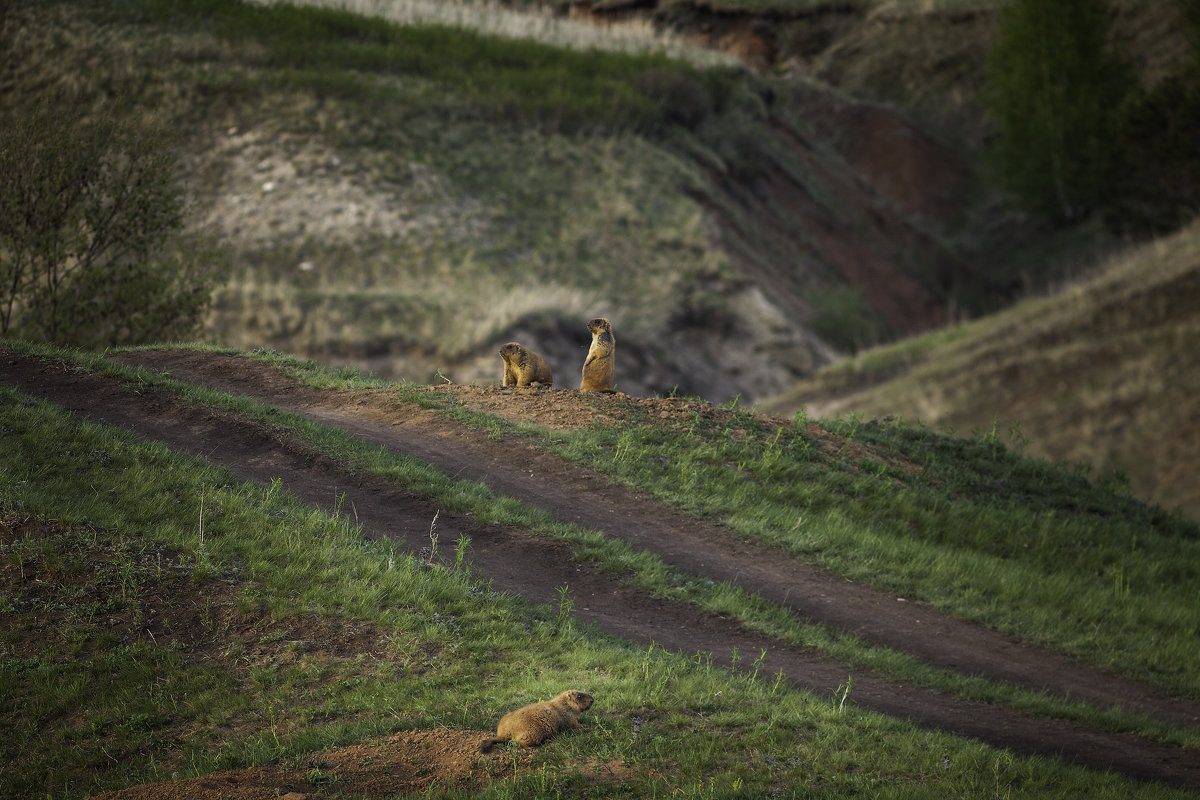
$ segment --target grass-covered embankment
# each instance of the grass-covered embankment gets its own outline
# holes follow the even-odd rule
[[[2,457],[6,626],[3,683],[10,726],[3,779],[9,793],[41,792],[48,778],[71,797],[144,780],[301,756],[322,747],[392,730],[447,725],[486,729],[516,698],[552,694],[564,682],[585,686],[604,699],[580,731],[537,753],[543,768],[492,786],[483,796],[529,796],[550,774],[561,790],[585,791],[591,796],[678,791],[683,797],[817,791],[830,797],[869,792],[910,796],[993,793],[1021,796],[1173,796],[1172,792],[995,751],[816,699],[765,675],[733,677],[720,665],[626,648],[571,626],[561,609],[530,607],[510,597],[489,597],[477,577],[462,569],[430,570],[384,544],[365,542],[346,514],[334,518],[304,507],[274,486],[241,486],[222,471],[71,417],[5,388],[0,417],[9,444]],[[626,787],[595,785],[569,765],[615,759],[634,767]],[[323,654],[281,633],[291,626],[354,645]],[[161,613],[173,626],[152,624]]]
[[[895,416],[957,431],[995,431],[1002,439],[1042,458],[1076,465],[1103,480],[1128,480],[1131,493],[1200,518],[1200,430],[1197,426],[1200,391],[1200,358],[1193,344],[1200,336],[1200,226],[1194,224],[1171,236],[1132,248],[1107,260],[1094,274],[1047,296],[1031,298],[997,314],[923,336],[870,350],[826,368],[762,406],[773,413],[790,414],[805,405],[813,415]]]
[[[338,10],[209,0],[171,3],[142,0],[119,5],[64,1],[14,12],[15,25],[29,32],[11,42],[14,59],[27,63],[5,110],[19,121],[25,109],[56,95],[77,108],[133,116],[180,133],[198,225],[231,248],[236,270],[217,298],[209,335],[234,346],[272,345],[293,351],[357,357],[404,351],[429,371],[465,358],[524,318],[588,318],[606,310],[622,319],[628,342],[657,335],[698,275],[728,275],[729,264],[695,196],[704,176],[667,145],[680,136],[707,150],[711,163],[736,165],[746,140],[724,140],[761,117],[760,87],[737,66],[699,66],[656,52],[587,52],[432,23],[404,25]]]
[[[444,393],[407,385],[397,397],[427,405],[492,436],[515,435],[626,482],[698,516],[719,521],[740,532],[837,572],[1072,655],[1106,670],[1196,698],[1200,696],[1196,631],[1200,629],[1200,608],[1193,602],[1200,587],[1200,531],[1192,520],[1132,496],[1122,482],[1093,479],[1086,468],[1050,464],[1009,445],[996,427],[964,437],[900,419],[810,420],[800,413],[783,425],[733,403],[733,416],[720,423],[693,413],[690,422],[666,424],[629,402],[620,424],[555,431],[533,425],[517,425],[466,409]],[[295,378],[325,390],[378,386],[378,382],[261,352],[255,356]],[[833,453],[819,442],[820,429],[837,435]]]

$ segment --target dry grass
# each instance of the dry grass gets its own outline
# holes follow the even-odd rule
[[[1051,296],[1031,299],[997,315],[947,331],[881,348],[831,368],[762,407],[780,414],[805,406],[812,415],[859,414],[869,416],[896,415],[962,431],[992,429],[1024,442],[1031,455],[1092,465],[1102,475],[1126,473],[1134,493],[1200,517],[1200,491],[1193,476],[1200,473],[1200,353],[1194,344],[1200,340],[1200,222],[1178,234],[1112,258],[1102,271]]]
[[[494,348],[515,322],[542,314],[583,320],[607,314],[629,334],[652,337],[667,321],[663,309],[678,303],[679,287],[698,271],[724,269],[720,256],[708,247],[713,233],[697,205],[672,190],[681,180],[678,164],[661,158],[661,152],[634,137],[546,137],[535,154],[523,146],[531,134],[479,127],[477,136],[464,135],[470,151],[424,139],[410,156],[393,152],[374,165],[334,153],[315,141],[273,131],[231,132],[204,157],[226,165],[217,182],[204,188],[205,221],[236,245],[240,268],[221,291],[208,324],[208,337],[241,348],[265,346],[314,355],[343,357],[385,376],[395,375],[401,352],[410,360],[404,374],[427,380],[441,367],[458,380],[478,379],[471,354],[485,352],[490,376]],[[473,164],[489,163],[489,185],[472,184]],[[524,193],[519,212],[504,205],[507,195]],[[546,161],[559,165],[555,171],[544,172]]]
[[[660,29],[649,19],[639,17],[601,26],[573,16],[563,16],[547,6],[519,9],[495,0],[291,0],[294,4],[343,9],[359,15],[379,17],[403,24],[424,23],[458,27],[507,38],[532,40],[558,47],[583,51],[596,50],[632,53],[662,53],[700,66],[729,65],[737,63],[733,57],[693,45],[669,31]],[[255,0],[267,4],[276,0]]]
[[[432,281],[418,285],[397,285],[380,291],[365,291],[351,282],[322,281],[317,291],[299,297],[290,284],[253,274],[229,282],[219,293],[219,307],[209,323],[211,337],[233,347],[251,348],[285,340],[304,352],[356,357],[381,348],[399,356],[425,351],[431,362],[426,366],[430,374],[498,339],[517,321],[543,312],[583,319],[598,305],[598,295],[569,285],[524,281],[513,283],[499,277],[478,276],[469,281],[470,291],[446,281]],[[390,371],[381,363],[380,373]],[[489,365],[494,354],[487,352]]]

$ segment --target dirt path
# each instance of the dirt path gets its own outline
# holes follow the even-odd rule
[[[908,652],[936,665],[1089,700],[1097,705],[1120,705],[1181,726],[1200,726],[1200,706],[1097,671],[1048,652],[813,569],[611,484],[602,476],[507,439],[496,441],[378,392],[326,393],[298,387],[273,371],[246,359],[203,353],[160,351],[122,355],[120,360],[170,372],[174,378],[255,398],[349,431],[366,441],[431,462],[452,476],[483,481],[496,490],[547,510],[557,518],[600,530],[692,574],[734,582],[790,609],[799,617],[855,632],[866,640]],[[578,618],[612,634],[646,645],[652,642],[683,653],[710,652],[718,662],[766,650],[764,669],[782,672],[794,684],[828,694],[853,674],[853,699],[858,705],[1025,753],[1055,755],[1091,768],[1109,768],[1134,778],[1200,787],[1200,751],[1173,747],[1134,736],[1101,732],[1068,722],[1029,718],[1006,710],[907,685],[752,632],[686,604],[667,602],[621,584],[619,579],[574,560],[566,547],[521,530],[478,525],[468,517],[442,513],[437,520],[442,542],[468,535],[474,568],[498,588],[538,602],[557,602],[559,586],[569,585]],[[184,405],[158,392],[136,392],[115,382],[6,353],[0,357],[0,379],[89,419],[122,427],[225,466],[242,479],[264,482],[281,477],[287,490],[313,504],[331,508],[343,491],[368,536],[391,536],[415,551],[426,543],[436,506],[377,478],[347,475],[327,459],[272,437],[251,422]],[[509,414],[537,401],[535,392],[485,393],[488,401],[507,405]]]

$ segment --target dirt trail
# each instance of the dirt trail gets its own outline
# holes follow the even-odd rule
[[[269,368],[241,358],[205,353],[157,351],[121,355],[121,361],[167,371],[175,378],[258,399],[348,431],[369,442],[428,461],[454,477],[483,481],[497,491],[543,508],[557,518],[589,527],[654,553],[680,570],[717,580],[728,580],[790,609],[798,617],[844,629],[940,666],[1087,700],[1097,705],[1119,705],[1180,726],[1200,727],[1200,704],[1164,696],[1142,685],[1106,674],[1021,642],[811,568],[617,486],[598,474],[507,439],[495,441],[381,392],[324,393],[297,386]],[[474,568],[498,588],[538,602],[557,602],[559,586],[569,585],[578,618],[614,635],[687,653],[711,652],[718,661],[765,650],[764,669],[782,672],[793,683],[828,695],[853,674],[853,701],[865,707],[1027,754],[1056,755],[1085,766],[1188,787],[1200,786],[1200,751],[1169,746],[1131,735],[1106,733],[1065,721],[1037,719],[898,682],[753,632],[689,605],[662,601],[574,559],[566,547],[521,530],[479,525],[468,517],[441,513],[437,528],[445,542],[468,535]],[[264,482],[280,477],[287,490],[313,504],[331,508],[343,491],[368,536],[391,536],[415,551],[425,544],[436,506],[373,476],[349,476],[330,460],[273,437],[246,420],[192,407],[160,393],[134,390],[113,381],[6,353],[0,356],[0,379],[89,419],[122,427],[230,468],[240,479]],[[516,415],[536,408],[547,396],[534,391],[499,393],[471,387],[454,387]],[[569,390],[556,390],[554,414],[563,415]],[[606,410],[580,404],[578,413],[590,421]]]

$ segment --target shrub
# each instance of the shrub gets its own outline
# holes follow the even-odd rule
[[[183,200],[173,181],[174,158],[159,136],[109,118],[84,119],[71,112],[45,106],[28,116],[5,122],[0,131],[0,333],[83,347],[141,343],[157,338],[177,337],[195,330],[210,300],[211,289],[223,273],[217,253],[182,240]]]
[[[825,341],[843,351],[852,354],[857,353],[860,349],[876,343],[880,335],[880,324],[868,312],[865,299],[859,289],[849,286],[832,286],[813,293],[811,297],[815,310],[811,323],[814,331]]]
[[[1108,210],[1107,222],[1114,230],[1139,234],[1166,233],[1178,229],[1200,213],[1200,105],[1200,68],[1188,75],[1170,77],[1145,94],[1140,94],[1127,105],[1122,116],[1119,138],[1122,145],[1123,166],[1118,183],[1117,199]]]
[[[1150,90],[1132,97],[1122,110],[1119,137],[1123,159],[1116,201],[1108,211],[1107,222],[1114,230],[1139,234],[1165,233],[1179,228],[1200,214],[1200,95],[1200,0],[1177,0],[1192,55],[1179,74],[1171,75]]]
[[[644,70],[635,80],[635,87],[654,103],[663,122],[667,125],[679,125],[691,129],[696,127],[714,112],[715,103],[708,88],[693,71],[657,67]]]
[[[985,102],[995,117],[997,129],[993,152],[1001,183],[1033,211],[1053,214],[1067,221],[1079,219],[1105,202],[1118,160],[1115,132],[1117,111],[1134,86],[1133,69],[1110,49],[1107,4],[1102,0],[1014,0],[1001,14],[996,42],[987,59]]]

